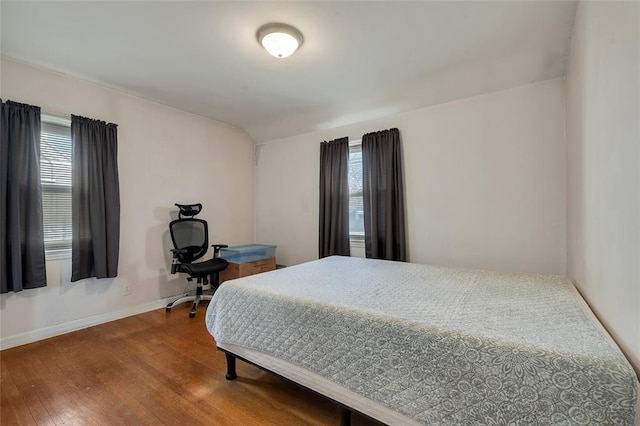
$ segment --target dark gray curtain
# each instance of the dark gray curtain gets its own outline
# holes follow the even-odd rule
[[[320,184],[319,229],[319,258],[335,255],[350,256],[349,229],[349,202],[348,169],[349,146],[347,137],[327,142],[321,142],[320,147]]]
[[[370,258],[403,261],[407,261],[406,248],[404,194],[401,145],[399,132],[397,128],[366,134],[362,138],[364,219],[366,257]]]
[[[41,129],[40,108],[10,101],[4,103],[0,102],[0,262],[0,293],[13,292],[46,286],[46,277],[40,170],[40,135]]]
[[[72,115],[71,127],[72,147],[72,267],[71,282],[90,277],[109,278],[117,276],[119,253],[120,211],[119,183],[117,161],[117,125]]]

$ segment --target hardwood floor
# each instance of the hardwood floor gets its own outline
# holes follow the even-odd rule
[[[5,425],[76,425],[184,425],[188,424],[233,425],[339,425],[339,414],[334,404],[287,381],[239,361],[237,365],[238,380],[225,381],[226,364],[224,354],[215,348],[215,343],[204,325],[205,305],[201,306],[195,319],[188,318],[189,305],[183,304],[167,314],[161,309],[0,352],[1,377],[0,382],[0,424]],[[352,425],[368,425],[373,422],[353,414]]]

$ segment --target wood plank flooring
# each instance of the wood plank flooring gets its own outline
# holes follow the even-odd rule
[[[0,352],[0,425],[279,425],[339,425],[339,416],[335,405],[323,398],[241,361],[237,362],[238,380],[225,381],[226,364],[224,354],[216,349],[214,341],[207,331],[204,322],[206,304],[199,308],[196,318],[188,318],[189,305],[185,304],[168,313],[161,309]],[[371,421],[353,414],[352,425],[371,425]]]

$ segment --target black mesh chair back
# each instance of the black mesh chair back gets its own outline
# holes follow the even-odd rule
[[[212,296],[203,294],[204,288],[210,281],[213,290],[217,289],[219,281],[218,274],[228,266],[228,262],[218,256],[220,249],[228,246],[223,244],[213,244],[214,254],[212,259],[196,262],[205,256],[209,246],[207,222],[201,219],[193,218],[203,209],[201,204],[182,205],[176,204],[180,209],[179,218],[170,222],[169,229],[174,248],[171,250],[173,254],[171,273],[186,273],[189,281],[196,279],[197,283],[195,295],[186,294],[166,306],[167,313],[176,305],[186,302],[193,302],[192,309],[189,316],[194,318],[199,302],[203,300],[211,300]]]
[[[176,219],[170,223],[170,232],[174,248],[182,250],[186,250],[186,253],[177,253],[180,263],[191,263],[203,257],[208,250],[208,226],[206,221],[200,219],[190,218]]]

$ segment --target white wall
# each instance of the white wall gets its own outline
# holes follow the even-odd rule
[[[256,240],[277,245],[278,263],[292,265],[317,258],[318,230],[319,142],[345,136],[358,140],[364,133],[396,126],[400,129],[404,149],[409,255],[412,262],[518,271],[564,274],[566,257],[565,196],[566,152],[563,79],[555,80],[494,93],[392,116],[384,119],[267,142],[257,146],[256,189]]]
[[[636,2],[581,2],[575,19],[567,79],[568,191],[568,274],[575,282],[601,321],[617,341],[640,373],[640,72],[640,4]]]
[[[182,293],[186,283],[184,276],[168,275],[169,247],[167,227],[176,203],[201,202],[205,206],[201,216],[210,222],[210,241],[234,244],[254,242],[254,210],[253,203],[254,143],[244,132],[226,124],[206,119],[66,76],[34,68],[2,58],[0,95],[3,100],[12,100],[40,106],[43,113],[68,117],[72,113],[118,124],[120,190],[121,194],[121,231],[119,273],[116,279],[89,279],[70,284],[70,258],[47,262],[48,287],[0,295],[0,343],[3,348],[162,306],[165,298]],[[124,283],[131,285],[132,295],[121,296]]]

